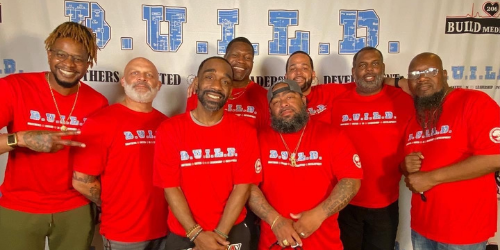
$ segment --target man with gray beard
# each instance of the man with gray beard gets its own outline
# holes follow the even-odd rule
[[[323,249],[342,250],[342,245],[337,220],[337,213],[346,206],[359,189],[362,173],[360,159],[350,141],[345,134],[326,123],[315,120],[310,120],[306,107],[306,98],[297,82],[290,80],[282,80],[270,88],[267,95],[271,114],[271,127],[259,131],[259,143],[263,168],[263,181],[260,188],[253,184],[249,201],[249,205],[253,212],[262,219],[261,226],[261,234],[258,250],[277,249],[285,247],[312,249]]]
[[[409,89],[415,97],[414,103],[417,115],[410,122],[406,130],[404,152],[406,156],[402,166],[407,187],[414,192],[411,203],[411,233],[413,249],[420,250],[454,249],[461,250],[474,250],[485,249],[488,238],[492,237],[497,229],[497,208],[496,187],[494,172],[500,170],[500,106],[490,97],[481,91],[462,89],[452,89],[447,82],[447,73],[439,56],[432,53],[422,53],[413,58],[408,68]]]
[[[355,82],[348,90],[338,96],[333,103],[332,117],[331,121],[333,126],[345,132],[352,141],[362,160],[365,174],[360,190],[347,207],[340,212],[339,219],[342,241],[346,250],[377,250],[394,249],[399,217],[398,205],[400,173],[399,166],[404,157],[402,150],[405,128],[413,113],[411,97],[398,88],[383,84],[385,67],[381,52],[374,47],[365,47],[354,55],[352,71]]]
[[[156,129],[167,117],[152,107],[152,103],[161,86],[158,76],[158,71],[152,62],[144,58],[135,58],[126,65],[121,83],[125,91],[125,97],[123,101],[105,108],[88,118],[81,130],[81,134],[78,139],[86,144],[85,148],[75,149],[72,153],[74,170],[73,179],[73,187],[90,200],[102,207],[102,211],[100,232],[103,237],[105,249],[125,249],[129,250],[158,249],[163,249],[167,232],[167,205],[161,188],[153,186],[153,161]]]

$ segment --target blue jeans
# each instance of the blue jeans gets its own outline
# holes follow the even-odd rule
[[[414,250],[485,250],[486,248],[487,241],[475,244],[467,244],[459,245],[442,243],[431,240],[423,236],[412,230],[411,233],[411,239]]]

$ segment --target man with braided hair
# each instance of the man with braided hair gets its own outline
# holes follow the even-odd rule
[[[106,98],[80,80],[96,60],[97,48],[96,39],[91,30],[82,25],[70,21],[58,26],[45,41],[50,70],[48,72],[12,74],[0,80],[0,127],[7,127],[8,134],[0,134],[0,153],[9,152],[4,182],[0,187],[0,249],[19,250],[44,250],[46,236],[51,250],[65,249],[88,250],[92,239],[93,228],[91,208],[87,199],[73,189],[71,180],[72,168],[69,156],[69,146],[86,147],[83,143],[72,141],[72,137],[79,133],[78,129],[82,126],[86,117],[108,104]]]

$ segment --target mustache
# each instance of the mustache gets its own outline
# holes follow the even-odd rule
[[[203,96],[205,94],[211,93],[219,95],[223,97],[225,97],[224,93],[220,91],[210,90],[206,90],[202,91]]]
[[[133,83],[132,88],[134,88],[138,86],[146,87],[147,88],[151,91],[152,91],[152,87],[146,83],[140,82],[135,82],[137,83]]]

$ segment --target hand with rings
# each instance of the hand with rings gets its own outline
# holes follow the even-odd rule
[[[272,230],[276,237],[277,241],[276,243],[280,245],[282,247],[287,247],[293,245],[293,246],[298,245],[302,245],[302,242],[297,232],[294,230],[293,225],[293,220],[289,219],[279,216],[276,221],[273,227],[272,226]]]

